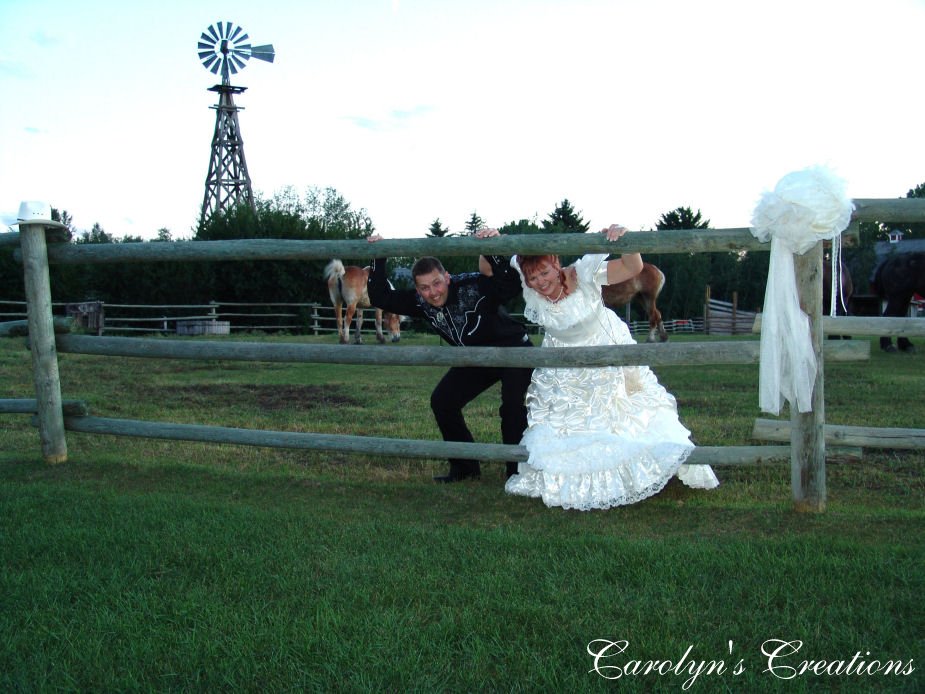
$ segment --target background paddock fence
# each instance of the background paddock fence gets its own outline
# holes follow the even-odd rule
[[[703,324],[705,333],[709,335],[733,335],[748,334],[753,331],[753,326],[756,316],[756,312],[744,311],[737,307],[737,293],[733,291],[733,298],[731,302],[723,301],[711,298],[709,285],[706,289]]]
[[[316,303],[273,303],[212,301],[202,304],[121,304],[98,301],[79,302],[53,302],[54,314],[73,318],[77,328],[99,335],[125,335],[178,334],[182,335],[227,334],[254,332],[277,332],[318,335],[337,332],[333,306]],[[26,301],[0,301],[0,321],[25,320],[27,316]],[[374,334],[374,317],[371,309],[365,309],[363,332]]]
[[[254,332],[279,332],[297,335],[308,334],[312,335],[337,334],[336,322],[333,305],[321,303],[260,303],[211,301],[204,304],[118,304],[99,301],[53,302],[54,315],[73,318],[76,328],[97,335],[143,335],[147,334],[214,335]],[[664,321],[666,331],[671,334],[704,333],[704,317]],[[0,301],[0,322],[27,319],[26,301]],[[375,334],[374,311],[365,308],[362,333],[371,337]],[[627,323],[634,336],[648,336],[649,321],[631,321]],[[513,317],[524,322],[533,334],[541,332],[540,327],[526,320],[522,314],[514,313]],[[402,330],[414,329],[413,323],[407,320],[402,322]]]
[[[234,346],[232,342],[186,340],[170,341],[63,334],[56,338],[47,263],[100,263],[282,259],[326,259],[332,257],[365,257],[370,253],[367,241],[281,241],[265,239],[147,244],[47,244],[43,224],[20,224],[18,257],[23,264],[27,300],[29,344],[32,355],[36,416],[44,459],[50,464],[67,461],[65,430],[185,440],[248,441],[254,446],[290,446],[289,436],[295,436],[300,447],[326,447],[342,452],[352,446],[379,454],[437,458],[453,457],[456,444],[439,441],[410,441],[352,436],[335,439],[315,432],[299,434],[101,418],[67,414],[61,397],[57,350],[87,353],[121,353],[109,341],[120,340],[140,357],[157,342],[179,342],[182,346],[170,358],[207,358],[213,348]],[[833,347],[823,343],[822,292],[822,243],[795,259],[798,294],[810,317],[812,343],[820,366],[813,389],[813,411],[790,414],[790,446],[764,446],[701,448],[691,462],[714,465],[762,462],[789,458],[795,510],[819,512],[825,510],[824,357],[856,351],[850,340]],[[719,252],[768,248],[756,240],[747,229],[641,232],[625,236],[616,247],[600,235],[569,234],[508,236],[485,239],[468,238],[389,240],[379,242],[376,254],[394,256],[553,253],[576,255],[591,252]],[[590,348],[552,349],[525,349],[519,366],[568,365],[591,359],[595,365],[630,363],[657,364],[664,355],[672,354],[683,363],[697,364],[705,353],[717,358],[717,343],[623,345],[603,348],[603,354],[587,354]],[[854,220],[925,222],[925,200],[915,199],[855,200]],[[472,348],[426,347],[414,360],[413,364],[484,365],[484,357]],[[409,348],[379,349],[363,354],[340,345],[313,345],[312,360],[339,363],[347,355],[368,356],[374,361],[394,358]],[[523,453],[519,446],[507,446],[499,453],[498,444],[467,444],[465,458],[517,460]],[[732,351],[721,363],[742,363],[743,359],[754,359],[755,341],[737,341],[722,345]],[[253,351],[238,358],[254,361],[267,360],[270,348],[308,347],[304,345],[244,345],[241,349]],[[516,358],[515,348],[506,348],[496,358],[504,360]]]

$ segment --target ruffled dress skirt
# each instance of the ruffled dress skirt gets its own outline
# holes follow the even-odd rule
[[[648,367],[608,367],[592,369],[545,368],[536,370],[528,394],[529,426],[521,442],[529,452],[528,462],[519,464],[519,472],[508,480],[506,489],[509,493],[542,498],[546,505],[580,510],[603,509],[634,503],[658,493],[675,474],[688,486],[710,489],[719,484],[709,466],[683,464],[694,448],[689,438],[690,433],[679,421],[674,398],[660,385]]]
[[[522,441],[529,454],[528,462],[519,464],[519,472],[506,482],[507,493],[541,498],[547,506],[581,510],[604,509],[634,503],[658,493],[675,475],[688,486],[710,490],[720,483],[709,466],[683,464],[694,449],[689,432],[680,422],[675,398],[660,384],[647,366],[628,367],[564,368],[536,368],[527,394],[528,426]],[[583,316],[558,338],[554,331],[547,331],[543,346],[584,346],[635,343],[625,324],[611,311],[600,305],[600,310],[595,306],[582,306]],[[576,311],[576,305],[565,310]]]

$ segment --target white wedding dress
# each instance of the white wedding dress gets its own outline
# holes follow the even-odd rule
[[[659,492],[675,474],[690,487],[712,489],[720,483],[709,466],[683,464],[694,448],[689,432],[679,421],[675,398],[660,385],[648,366],[623,367],[563,368],[536,368],[527,394],[528,426],[522,441],[529,454],[528,462],[519,464],[519,472],[506,482],[507,493],[542,498],[546,505],[580,510],[601,509],[634,503]],[[586,255],[575,264],[578,280],[576,291],[553,304],[524,284],[525,316],[546,329],[542,347],[594,346],[635,343],[626,324],[601,301],[601,285],[606,283],[606,255]],[[520,271],[514,258],[511,264]]]

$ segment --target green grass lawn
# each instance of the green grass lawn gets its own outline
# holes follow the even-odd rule
[[[444,462],[68,434],[69,463],[44,465],[36,430],[25,415],[0,415],[0,691],[628,691],[762,692],[915,692],[925,690],[920,664],[925,658],[925,456],[920,452],[866,451],[862,460],[832,458],[827,466],[828,509],[817,516],[793,512],[788,465],[717,468],[722,486],[708,493],[674,484],[642,503],[601,512],[568,512],[504,493],[501,464],[485,463],[482,481],[436,486],[430,477],[445,470]],[[294,431],[438,439],[427,401],[443,368],[113,359],[61,354],[63,397],[84,400],[94,415]],[[830,423],[921,428],[925,419],[925,356],[881,354],[874,344],[870,362],[826,366],[826,414]],[[757,408],[757,366],[677,367],[657,369],[699,445],[747,445]],[[29,355],[18,339],[0,341],[0,397],[32,397]],[[478,440],[499,443],[496,391],[471,404],[467,415]],[[402,344],[433,344],[432,337],[406,336]],[[827,661],[788,679],[806,661]],[[333,338],[289,338],[333,343]]]

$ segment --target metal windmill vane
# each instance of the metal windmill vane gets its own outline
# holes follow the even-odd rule
[[[204,67],[212,73],[221,77],[221,83],[208,89],[219,93],[219,103],[211,108],[216,109],[216,121],[210,161],[200,219],[200,226],[216,213],[220,213],[242,204],[255,208],[250,176],[247,170],[237,113],[241,109],[234,104],[233,95],[242,93],[247,88],[230,85],[230,76],[241,71],[251,58],[273,63],[276,55],[271,44],[253,46],[246,31],[230,22],[216,22],[201,33],[198,43],[198,55]]]
[[[273,45],[252,46],[249,41],[249,36],[242,28],[230,22],[217,22],[201,34],[198,44],[199,57],[205,67],[215,74],[221,74],[223,84],[228,84],[230,74],[236,74],[245,67],[248,60],[254,58],[272,63],[275,57]]]

